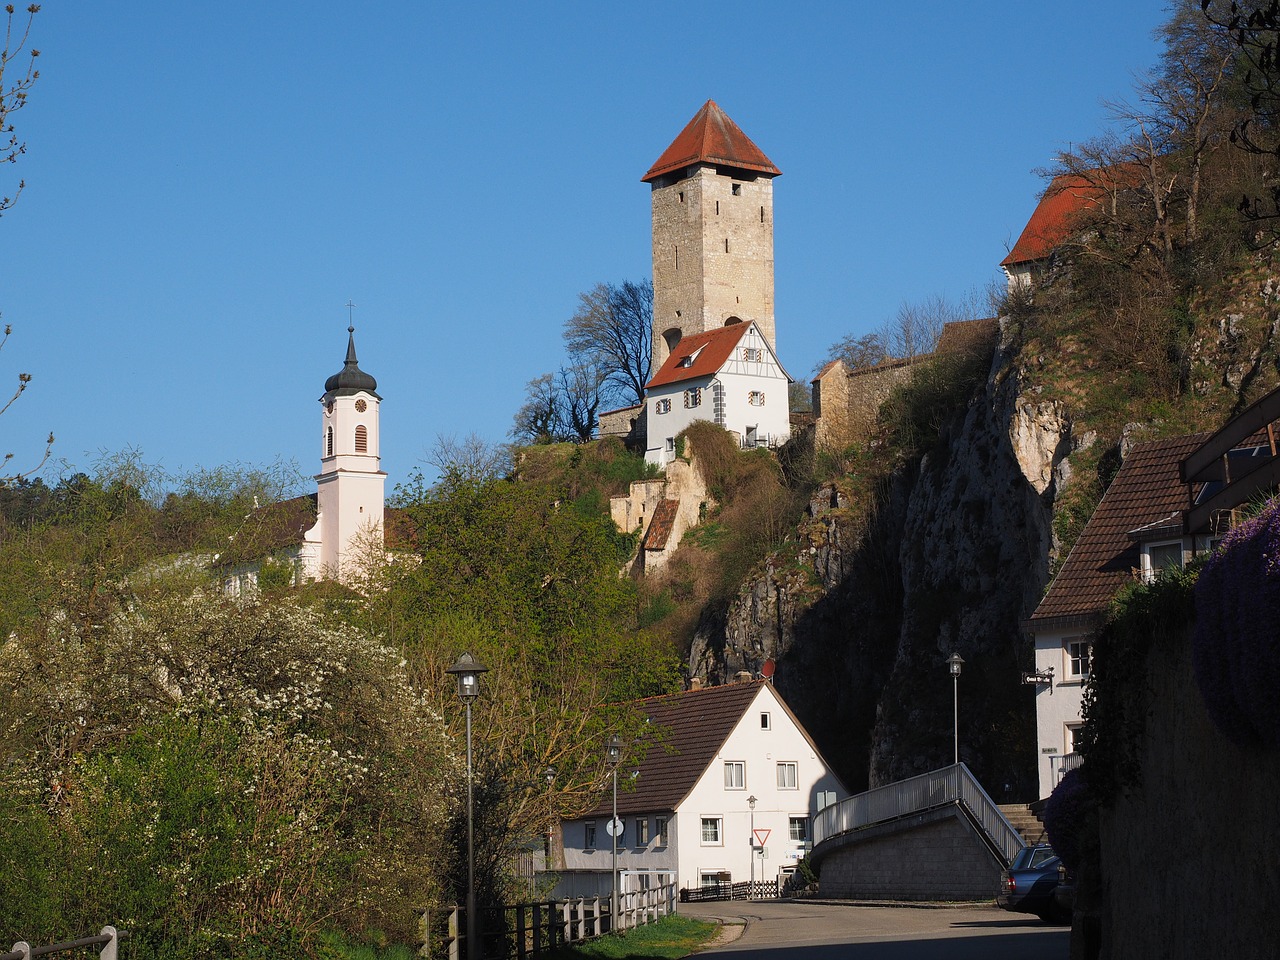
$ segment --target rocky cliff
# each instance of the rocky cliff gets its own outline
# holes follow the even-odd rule
[[[695,636],[690,665],[693,672],[719,682],[741,669],[757,670],[769,656],[779,663],[775,682],[851,789],[889,781],[950,762],[952,751],[952,682],[944,661],[954,650],[966,660],[959,682],[960,753],[994,794],[1033,794],[1034,720],[1031,689],[1022,685],[1021,674],[1032,662],[1031,646],[1018,623],[1032,612],[1048,579],[1054,548],[1052,506],[1072,449],[1072,428],[1059,403],[1044,399],[1020,377],[1013,350],[1004,343],[996,351],[987,377],[965,409],[958,410],[929,454],[894,471],[867,502],[854,502],[838,483],[822,486],[810,502],[795,554],[776,554],[759,574],[745,584],[725,614],[704,620]]]

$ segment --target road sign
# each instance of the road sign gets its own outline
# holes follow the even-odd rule
[[[762,828],[754,829],[755,842],[758,847],[763,847],[767,842],[771,833],[771,829]]]
[[[609,836],[620,836],[623,832],[623,822],[621,818],[613,818],[607,821],[605,827],[606,831]]]
[[[767,847],[761,846],[757,848],[756,847],[758,855],[760,859],[767,859]]]

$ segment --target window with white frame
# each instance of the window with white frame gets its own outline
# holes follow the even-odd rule
[[[1182,540],[1150,544],[1146,549],[1148,563],[1147,572],[1147,579],[1154,579],[1163,569],[1184,566],[1184,554]]]
[[[1089,676],[1091,664],[1092,645],[1088,638],[1074,637],[1064,640],[1067,658],[1067,676],[1072,679],[1084,680]]]
[[[777,773],[777,787],[780,789],[798,789],[797,766],[796,762],[778,762],[776,767]]]
[[[725,761],[724,766],[724,789],[739,790],[745,789],[745,763],[740,761]]]
[[[635,823],[635,830],[636,836],[635,841],[638,846],[647,844],[650,838],[649,825],[649,821],[648,817],[637,817]]]
[[[760,730],[771,730],[771,716],[769,712],[765,711],[760,713]]]
[[[716,817],[702,817],[701,822],[701,843],[705,845],[723,845],[722,818]]]
[[[1083,733],[1083,724],[1077,723],[1065,724],[1065,745],[1067,753],[1077,753],[1081,752]]]
[[[658,414],[665,414],[670,412],[671,406],[671,402],[669,398],[663,398],[655,401],[655,412]]]
[[[668,818],[664,816],[659,816],[655,818],[655,833],[657,842],[659,846],[667,846],[669,838],[668,833]]]
[[[762,358],[762,349],[758,347],[742,347],[742,359],[749,362],[759,362]]]
[[[759,407],[763,406],[765,403],[765,395],[763,391],[750,391],[748,394],[748,401],[749,405]]]
[[[701,405],[702,392],[702,388],[690,388],[684,391],[684,408],[695,408]]]
[[[792,841],[799,842],[803,842],[809,840],[809,820],[807,816],[791,816],[789,819],[789,836]]]
[[[597,826],[595,821],[587,821],[585,824],[585,831],[584,848],[595,848],[597,844]]]

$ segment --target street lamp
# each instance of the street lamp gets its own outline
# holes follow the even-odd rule
[[[953,680],[953,722],[954,764],[959,765],[958,750],[958,678],[961,673],[962,665],[966,662],[955,652],[946,660]]]
[[[467,865],[468,871],[466,909],[466,947],[468,960],[479,960],[476,906],[475,902],[473,784],[473,765],[471,707],[479,692],[479,675],[489,670],[468,652],[464,652],[446,672],[456,676],[459,696],[465,705],[466,723],[467,789]]]
[[[548,808],[549,816],[547,834],[547,870],[553,869],[554,831],[555,820],[552,788],[556,775],[556,768],[550,764],[543,775],[547,786]]]
[[[616,930],[618,926],[618,875],[617,858],[618,836],[617,797],[617,767],[620,761],[621,752],[620,739],[617,734],[612,734],[608,741],[606,755],[612,778],[612,818],[608,828],[612,839],[612,857],[610,915],[610,931]]]
[[[754,871],[755,857],[755,848],[754,813],[757,802],[757,798],[752,794],[747,800],[750,812],[750,834],[749,838],[750,858],[750,885],[748,889],[748,899],[754,899],[755,869]]]

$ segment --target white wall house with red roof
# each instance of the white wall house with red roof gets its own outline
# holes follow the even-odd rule
[[[618,813],[622,828],[617,840],[621,891],[628,891],[674,882],[685,889],[725,882],[774,881],[791,873],[809,848],[812,818],[820,808],[848,794],[775,688],[765,681],[747,681],[643,700],[637,705],[658,733],[637,758],[624,757],[619,769]],[[584,817],[562,822],[558,869],[588,875],[600,892],[608,892],[614,842],[606,828],[612,814],[612,796],[607,792],[598,806]]]
[[[790,378],[756,323],[751,321],[681,338],[646,388],[647,420],[646,461],[662,468],[676,456],[676,437],[694,421],[710,421],[734,434],[743,448],[781,446],[790,436],[789,395]]]

